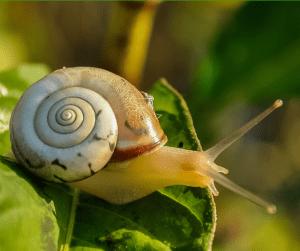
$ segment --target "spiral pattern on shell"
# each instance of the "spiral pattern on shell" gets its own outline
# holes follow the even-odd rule
[[[48,180],[59,182],[71,182],[81,180],[92,175],[104,167],[110,159],[117,143],[118,131],[117,121],[113,111],[108,102],[98,93],[92,90],[82,87],[76,87],[60,88],[60,84],[52,84],[58,81],[44,81],[38,82],[30,87],[23,95],[14,110],[11,122],[11,135],[14,152],[18,160],[35,174]]]
[[[155,151],[166,143],[167,139],[154,112],[151,95],[140,92],[126,80],[119,76],[102,69],[87,67],[77,67],[73,68],[64,68],[53,72],[30,86],[21,97],[12,114],[10,124],[10,134],[13,153],[19,162],[36,175],[48,180],[58,182],[72,182],[85,179],[105,167],[108,161],[122,161]]]

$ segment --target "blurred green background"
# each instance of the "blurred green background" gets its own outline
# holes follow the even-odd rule
[[[186,99],[194,120],[195,127],[203,149],[207,149],[260,113],[280,97],[284,102],[284,106],[276,111],[223,153],[216,162],[230,170],[228,177],[240,185],[277,205],[279,211],[274,215],[268,215],[264,210],[216,184],[221,196],[215,198],[217,206],[217,228],[212,250],[300,250],[300,244],[300,97],[300,2],[165,2],[155,7],[154,23],[143,73],[140,81],[140,89],[147,91],[158,78],[165,77]],[[105,68],[118,73],[119,60],[114,61],[115,67],[107,64],[110,57],[107,45],[110,22],[122,23],[122,20],[112,19],[119,3],[105,2],[0,2],[0,72],[15,69],[22,64],[26,71],[25,63],[41,63],[53,70],[64,67],[87,66]],[[0,119],[0,133],[6,130],[7,117],[2,115]],[[7,96],[6,89],[0,84],[0,97]],[[128,9],[135,10],[138,5],[131,4]],[[18,92],[9,94],[13,96],[19,96]],[[40,75],[44,71],[40,68]]]

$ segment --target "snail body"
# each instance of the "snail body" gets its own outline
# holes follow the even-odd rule
[[[270,108],[236,132],[210,149],[202,152],[185,150],[164,146],[167,140],[154,111],[153,104],[153,97],[146,93],[140,92],[126,80],[112,73],[101,69],[85,67],[77,67],[58,70],[46,76],[29,87],[21,97],[12,114],[10,124],[10,134],[13,153],[17,160],[29,170],[38,176],[47,180],[57,182],[66,182],[70,185],[95,195],[111,203],[124,204],[141,198],[163,187],[174,185],[185,185],[195,187],[204,187],[208,186],[214,195],[219,195],[213,183],[215,181],[260,205],[266,207],[269,212],[275,212],[275,206],[267,203],[233,183],[219,172],[227,174],[228,170],[215,164],[214,160],[220,153],[276,108],[282,105],[282,101],[278,100]]]

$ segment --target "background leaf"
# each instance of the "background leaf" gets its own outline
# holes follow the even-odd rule
[[[182,186],[174,186],[165,188],[137,201],[121,206],[112,205],[101,199],[86,193],[74,191],[69,187],[63,184],[57,184],[39,180],[20,165],[16,164],[5,157],[0,157],[1,163],[0,176],[1,180],[0,215],[3,231],[0,231],[0,239],[5,239],[2,250],[56,250],[60,248],[72,250],[210,250],[215,227],[215,205],[209,189],[193,188]],[[154,107],[163,115],[160,119],[163,127],[169,139],[168,145],[188,149],[200,150],[201,146],[196,136],[188,109],[183,98],[163,79],[156,84],[151,92],[155,97]],[[8,239],[5,233],[6,228],[15,229],[20,224],[27,226],[24,231],[20,231],[17,242],[12,233]],[[11,78],[19,80],[18,90],[28,83],[27,78],[19,78],[15,76]],[[16,221],[15,210],[20,210],[23,214],[19,214]],[[10,145],[8,139],[3,140],[6,147]],[[26,245],[20,246],[24,237]],[[48,228],[42,228],[47,223]],[[32,241],[35,237],[39,241]],[[74,208],[76,213],[71,213]],[[171,129],[175,123],[175,129]],[[31,226],[30,231],[26,230]]]
[[[215,133],[212,126],[214,117],[219,115],[220,111],[225,108],[243,102],[249,105],[267,107],[279,98],[283,100],[286,106],[286,101],[300,94],[299,76],[300,58],[300,34],[295,32],[300,23],[297,13],[299,12],[299,4],[295,2],[249,2],[236,12],[231,20],[218,34],[214,42],[210,44],[208,54],[201,60],[187,99],[197,132],[201,134],[201,139],[204,146],[213,142]],[[206,108],[199,112],[200,107]]]
[[[12,149],[10,148],[9,131],[9,124],[10,116],[14,107],[17,103],[22,94],[30,85],[43,77],[50,72],[50,68],[43,64],[23,64],[16,68],[5,71],[0,72],[0,155],[3,155]]]

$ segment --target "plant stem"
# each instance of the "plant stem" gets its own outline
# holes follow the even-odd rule
[[[153,23],[157,7],[160,2],[153,2],[147,1],[145,2],[114,2],[111,11],[107,36],[104,50],[105,52],[105,68],[125,78],[135,86],[138,87],[141,79],[144,65],[146,59],[149,41],[152,30]]]
[[[75,188],[74,187],[74,191],[73,198],[70,211],[70,215],[68,224],[66,236],[65,243],[66,244],[62,245],[60,251],[69,251],[70,243],[71,243],[74,226],[75,221],[76,211],[79,200],[79,194],[80,190]]]

